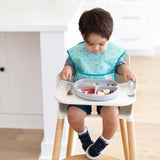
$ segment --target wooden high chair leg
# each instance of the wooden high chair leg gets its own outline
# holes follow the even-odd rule
[[[126,121],[127,120],[123,119],[118,120],[120,121],[120,126],[122,139],[123,147],[124,152],[125,160],[130,160],[129,153],[128,142],[127,129],[126,125]]]
[[[57,123],[55,137],[54,143],[53,152],[52,160],[59,160],[60,152],[61,144],[63,129],[64,123],[64,119],[57,119]]]
[[[128,135],[129,151],[130,155],[130,160],[137,160],[136,153],[135,137],[134,129],[134,125],[132,121],[127,121],[127,125]]]
[[[67,150],[66,157],[67,157],[71,156],[72,152],[73,145],[74,135],[74,130],[70,127],[72,126],[69,126],[69,130],[68,141]]]

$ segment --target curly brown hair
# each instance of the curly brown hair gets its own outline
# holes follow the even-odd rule
[[[95,8],[88,11],[85,11],[81,16],[79,20],[79,29],[81,33],[82,37],[83,35],[84,40],[86,40],[89,34],[93,33],[97,34],[106,39],[109,40],[110,37],[112,33],[113,29],[113,20],[111,14],[105,10],[101,8]]]

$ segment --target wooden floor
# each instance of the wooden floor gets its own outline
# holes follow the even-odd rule
[[[43,137],[43,131],[41,130],[37,130],[11,129],[0,129],[0,160],[38,160],[38,159],[40,152],[41,141]]]
[[[131,65],[135,72],[138,78],[137,98],[135,105],[135,124],[136,138],[137,148],[138,160],[160,160],[160,104],[159,106],[160,93],[160,48],[156,48],[154,57],[131,57]],[[37,160],[40,153],[40,145],[43,135],[43,130],[33,130],[11,129],[0,129],[0,160]],[[111,144],[106,148],[103,154],[110,156],[114,156],[120,159],[120,160],[124,160],[121,139],[120,130],[118,129],[113,139]],[[100,135],[101,131],[101,119],[87,119],[86,122],[93,139],[96,139]],[[79,141],[77,141],[76,149],[75,150],[76,154],[84,153],[81,148]],[[100,126],[100,130],[95,132],[95,126]]]

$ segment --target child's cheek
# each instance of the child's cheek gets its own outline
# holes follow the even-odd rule
[[[90,52],[92,52],[92,48],[88,46],[86,46],[86,49]]]

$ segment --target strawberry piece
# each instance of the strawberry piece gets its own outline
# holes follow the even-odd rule
[[[81,92],[89,91],[87,89],[81,89]]]
[[[90,88],[92,89],[88,89],[87,94],[94,94],[95,90],[94,88]]]

